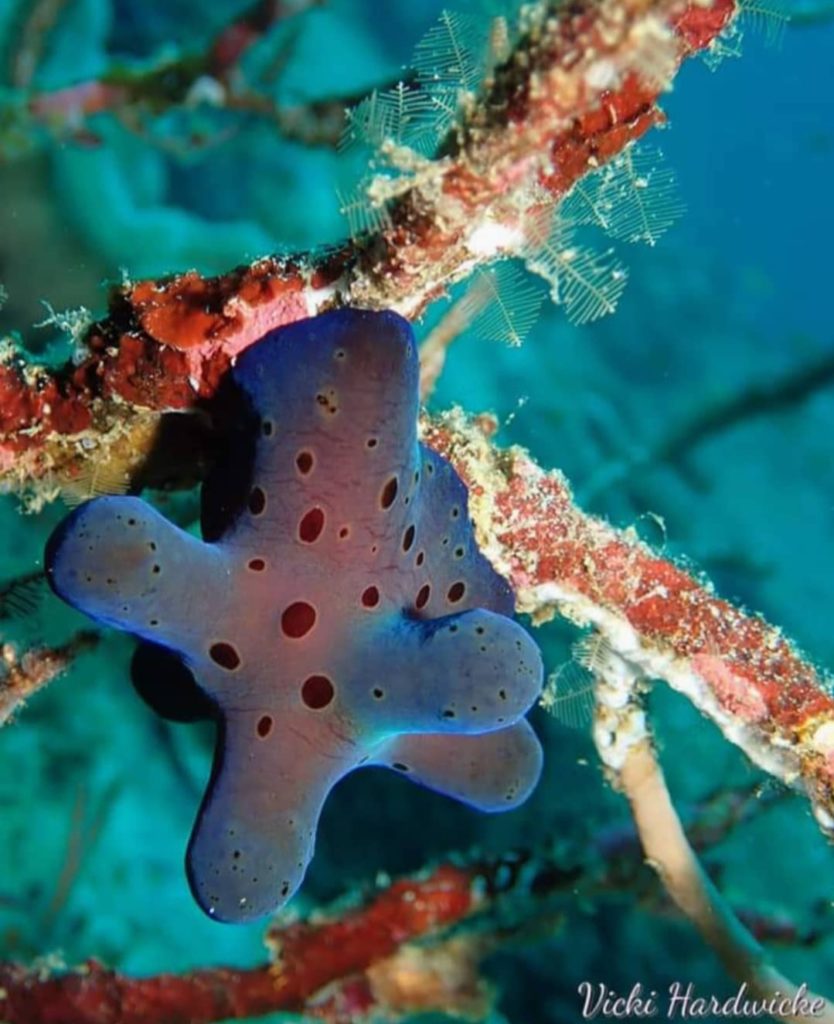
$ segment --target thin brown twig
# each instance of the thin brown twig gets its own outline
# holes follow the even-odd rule
[[[468,329],[474,319],[490,300],[490,292],[484,278],[478,275],[462,297],[455,302],[426,337],[420,347],[420,397],[422,402],[426,402],[431,396],[444,368],[448,349],[453,342]]]
[[[663,774],[650,740],[631,746],[619,774],[619,783],[630,804],[647,860],[657,873],[664,887],[680,910],[696,927],[704,939],[715,951],[728,974],[738,982],[747,986],[750,996],[774,1007],[789,1007],[803,999],[802,1005],[816,1005],[811,1015],[825,1024],[834,1023],[834,1006],[824,998],[808,991],[807,986],[798,987],[774,967],[766,951],[751,935],[721,895],[700,864],[686,837],[668,791]],[[808,1021],[809,1011],[791,1012],[778,1009],[771,1016],[798,1024]]]

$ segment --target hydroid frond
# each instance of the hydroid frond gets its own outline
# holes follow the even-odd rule
[[[364,143],[377,150],[384,142],[392,142],[399,146],[407,145],[421,152],[433,147],[437,139],[435,107],[431,97],[425,92],[405,82],[400,82],[391,89],[383,91],[375,90],[355,107],[348,111],[340,145],[343,150],[356,143]]]
[[[579,325],[588,323],[614,311],[627,282],[627,272],[614,255],[612,250],[599,254],[574,242],[571,229],[557,215],[551,232],[543,241],[536,239],[524,253],[528,269],[550,282],[552,301],[564,306],[569,321]]]
[[[38,570],[12,580],[0,586],[0,619],[5,619],[30,616],[36,612],[43,596],[45,591],[46,578],[43,572]]]
[[[560,215],[565,222],[577,225],[592,225],[608,232],[612,219],[611,197],[606,187],[606,177],[603,170],[588,174],[576,182],[559,207]]]
[[[68,507],[73,508],[93,498],[108,495],[124,495],[130,486],[130,478],[124,467],[115,462],[95,462],[85,464],[83,471],[71,481],[62,483],[60,491],[61,498]]]
[[[784,38],[784,32],[790,20],[790,13],[783,6],[780,0],[739,0],[739,14],[754,30],[763,32],[767,46],[779,46]]]
[[[343,192],[337,189],[337,197],[339,204],[339,212],[347,219],[349,234],[354,241],[364,235],[383,230],[391,224],[388,212],[384,205],[375,204],[368,194],[368,182],[360,182],[357,186],[348,192]]]
[[[430,88],[474,91],[480,86],[484,73],[489,24],[470,16],[451,11],[443,10],[438,21],[417,44],[412,63],[414,69],[420,82]]]
[[[609,164],[578,182],[560,206],[560,217],[571,224],[591,224],[602,229],[613,238],[633,243],[640,242],[653,246],[686,210],[679,193],[676,177],[658,149],[632,145]]]
[[[680,196],[675,175],[660,151],[652,147],[630,146],[613,163],[607,187],[611,209],[608,231],[613,237],[630,242],[643,242],[653,247],[660,238],[685,211],[685,206]]]
[[[560,722],[567,727],[576,730],[586,730],[592,722],[595,704],[594,687],[594,676],[586,669],[570,659],[549,676],[540,700],[542,707],[550,713]]]
[[[467,296],[462,301],[462,314],[470,316],[471,328],[481,336],[488,339],[504,341],[514,346],[521,345],[537,319],[544,297],[542,290],[536,287],[520,267],[505,261],[486,269],[479,269],[475,275],[476,287],[469,291],[473,308],[467,310]]]
[[[610,645],[604,635],[593,630],[580,638],[572,645],[572,655],[576,662],[595,677],[604,673],[612,652]]]

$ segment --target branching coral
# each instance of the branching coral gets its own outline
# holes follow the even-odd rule
[[[726,737],[772,775],[805,788],[822,829],[830,835],[834,820],[834,782],[831,741],[834,724],[834,700],[813,666],[806,662],[779,630],[717,597],[711,587],[659,556],[631,536],[583,513],[573,502],[569,486],[558,472],[545,473],[522,450],[495,450],[482,428],[456,413],[425,426],[427,442],[449,457],[467,482],[484,549],[516,589],[518,607],[541,622],[557,613],[582,626],[593,626],[608,647],[645,678],[662,679],[681,692],[718,725]],[[633,742],[627,730],[613,728],[603,746],[605,763],[618,763]]]
[[[402,165],[399,177],[371,182],[369,201],[379,202],[382,185],[397,193],[385,198],[386,225],[376,233],[319,255],[268,258],[210,280],[189,272],[164,280],[122,285],[112,297],[109,317],[92,325],[85,338],[88,357],[56,374],[22,364],[9,349],[0,368],[0,479],[9,487],[70,482],[93,452],[97,461],[114,462],[129,475],[139,475],[163,413],[190,409],[212,397],[232,358],[269,329],[340,303],[395,310],[413,319],[455,282],[501,257],[520,256],[551,278],[554,290],[569,288],[584,264],[567,238],[558,242],[547,232],[560,200],[580,177],[616,155],[663,118],[656,103],[681,60],[709,43],[729,21],[734,9],[731,0],[702,5],[660,0],[655,3],[604,3],[574,8],[532,7],[513,54],[493,72],[492,88],[462,116],[460,130],[449,136],[446,155],[431,161],[392,152]],[[605,288],[617,286],[619,271],[596,268],[609,283],[584,275],[582,293],[604,310],[612,301]]]
[[[140,66],[115,65],[96,77],[60,88],[45,90],[32,89],[32,79],[44,42],[61,6],[46,0],[34,5],[22,29],[20,45],[13,61],[11,81],[22,103],[19,131],[23,131],[27,119],[61,137],[68,136],[91,145],[100,140],[88,123],[91,116],[109,110],[138,131],[146,118],[173,108],[194,106],[201,101],[269,118],[287,135],[310,144],[325,144],[338,139],[342,121],[343,101],[281,108],[256,90],[240,88],[240,64],[247,52],[276,24],[316,5],[321,0],[300,0],[286,3],[281,0],[258,0],[222,29],[202,48]]]
[[[631,832],[606,833],[573,846],[521,851],[494,860],[470,859],[440,864],[416,876],[385,883],[349,903],[342,901],[307,921],[273,922],[266,936],[270,960],[250,970],[218,968],[139,979],[127,978],[93,960],[68,973],[48,966],[26,969],[12,965],[0,966],[4,1019],[11,1024],[45,1024],[56,1013],[71,1014],[75,1024],[129,1024],[154,1020],[198,1024],[263,1015],[278,1010],[296,1010],[331,1024],[351,1024],[364,1019],[400,1020],[412,1012],[439,1010],[482,1018],[492,1001],[479,976],[480,961],[491,951],[539,932],[556,930],[580,901],[638,895],[645,910],[661,915],[669,909],[644,863],[637,839]],[[768,802],[742,790],[716,793],[688,814],[687,833],[696,850],[716,843],[741,821],[761,812]],[[761,942],[812,945],[826,935],[826,921],[805,933],[790,919],[773,918],[744,907],[734,910]]]

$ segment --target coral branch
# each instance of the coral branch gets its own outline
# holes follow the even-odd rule
[[[716,597],[709,585],[660,557],[630,535],[581,512],[573,502],[569,486],[558,472],[544,473],[522,450],[495,450],[485,433],[457,414],[426,426],[425,440],[451,459],[469,486],[471,507],[481,532],[481,543],[496,566],[515,586],[519,607],[541,622],[558,613],[581,626],[593,626],[613,651],[643,677],[662,679],[685,696],[720,728],[725,737],[771,774],[806,791],[819,824],[828,835],[834,834],[834,698],[812,664],[805,660],[778,629]]]
[[[19,707],[30,697],[57,676],[64,672],[78,655],[98,643],[100,634],[90,631],[81,631],[62,646],[29,650],[21,657],[10,643],[0,645],[0,725],[5,724]]]
[[[275,23],[320,4],[322,0],[257,0],[250,7],[218,33],[203,52],[193,51],[151,65],[133,68],[114,67],[94,79],[52,90],[33,94],[28,101],[29,111],[36,120],[62,130],[78,133],[90,115],[107,111],[124,114],[131,108],[143,108],[153,113],[194,102],[200,91],[218,105],[230,105],[265,111],[271,116],[277,116],[278,108],[266,100],[237,93],[232,81],[246,52],[266,34]],[[27,32],[27,43],[18,62],[24,59],[29,78],[36,59],[37,47],[50,24],[46,17],[55,17],[48,5],[44,5],[45,12]]]
[[[39,481],[71,481],[85,458],[114,462],[136,476],[154,440],[160,414],[190,409],[215,395],[218,382],[234,356],[269,329],[342,303],[393,309],[412,317],[478,266],[504,256],[525,255],[541,228],[541,208],[552,208],[580,177],[620,152],[661,118],[656,101],[681,61],[720,32],[735,13],[734,0],[586,0],[582,3],[532,5],[516,50],[494,74],[493,85],[468,109],[434,161],[387,148],[389,159],[400,162],[401,177],[375,183],[378,190],[389,180],[386,225],[375,234],[313,258],[268,258],[210,280],[189,272],[167,279],[122,286],[112,298],[108,317],[92,326],[86,335],[87,359],[56,373],[22,364],[10,348],[0,360],[0,484],[16,488]]]
[[[470,872],[443,864],[426,877],[396,882],[364,906],[327,921],[274,928],[269,937],[277,960],[270,965],[249,970],[207,969],[180,976],[162,975],[146,979],[128,979],[92,960],[75,972],[49,978],[13,965],[0,966],[3,1020],[10,1024],[49,1024],[57,1020],[71,1020],[76,1024],[144,1024],[164,1020],[168,1024],[196,1024],[261,1015],[272,1011],[302,1009],[308,999],[325,985],[357,973],[386,958],[409,940],[436,931],[476,910],[479,902]]]

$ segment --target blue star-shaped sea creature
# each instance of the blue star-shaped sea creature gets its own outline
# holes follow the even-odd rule
[[[341,309],[273,331],[239,357],[232,379],[247,403],[249,441],[227,457],[203,489],[203,541],[175,527],[138,497],[102,497],[80,507],[56,530],[47,547],[47,570],[55,592],[91,617],[176,653],[196,680],[220,723],[214,770],[188,849],[186,868],[196,900],[209,915],[223,921],[243,921],[274,911],[289,899],[304,879],[323,802],[336,781],[363,764],[385,765],[429,787],[490,812],[512,808],[526,799],[539,777],[542,750],[524,716],[541,691],[542,665],[537,645],[512,617],[513,593],[478,549],[468,516],[466,489],[449,463],[417,441],[418,363],[411,326],[395,313]]]

